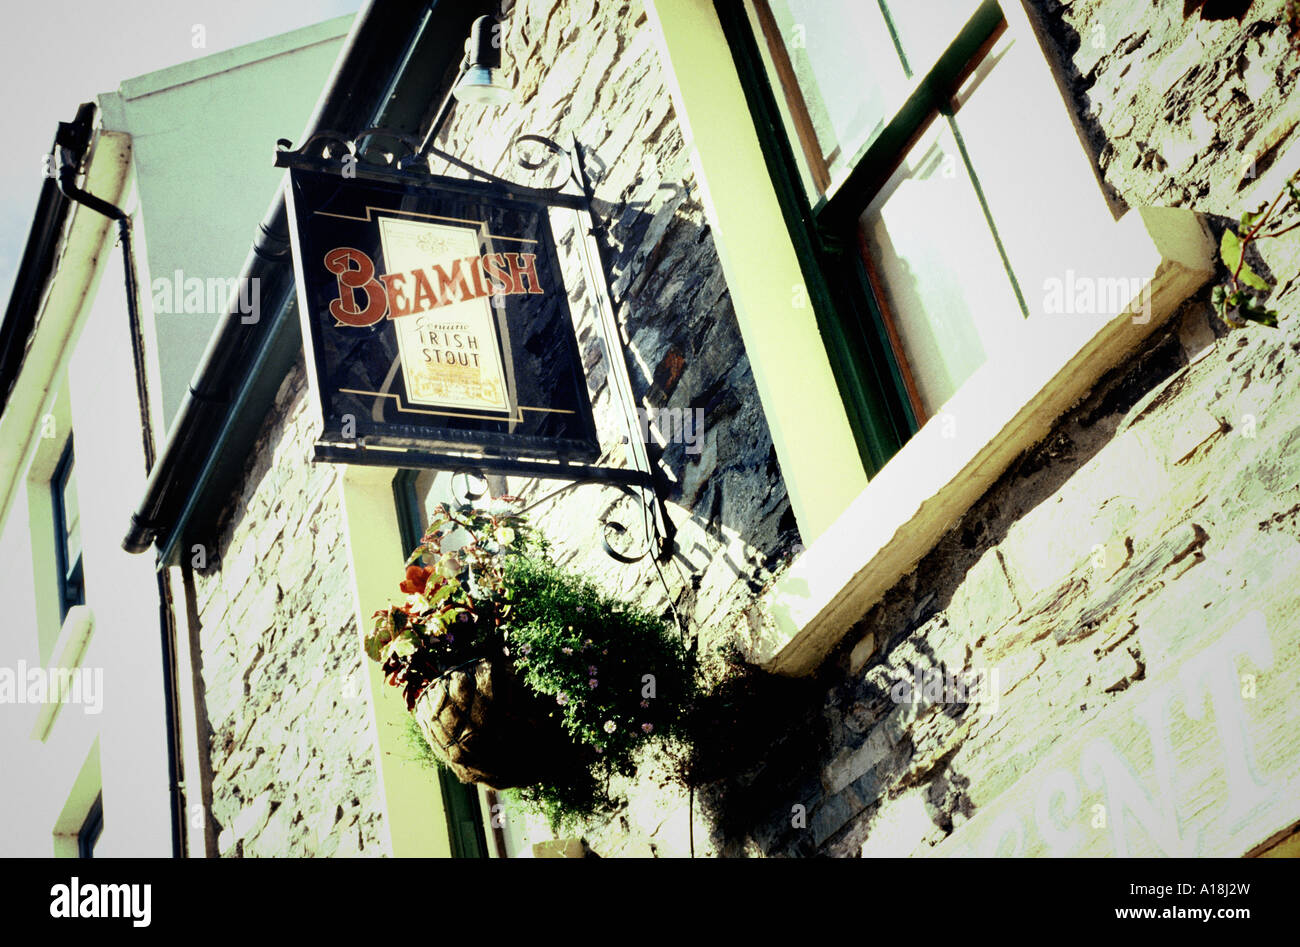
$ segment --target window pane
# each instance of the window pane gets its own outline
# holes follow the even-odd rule
[[[912,75],[922,75],[930,69],[949,45],[955,40],[963,27],[979,6],[980,0],[886,0],[885,7]]]
[[[825,190],[827,182],[848,168],[853,157],[878,131],[904,100],[908,83],[879,5],[861,0],[756,0],[751,10],[756,34],[765,48],[765,60],[782,105],[791,144],[809,166],[811,189],[818,194]]]
[[[70,458],[65,472],[60,494],[62,503],[67,558],[70,564],[80,553],[79,520],[79,506],[75,482],[75,458]]]
[[[1022,289],[1030,318],[1079,314],[1114,314],[1138,294],[1140,281],[1114,260],[1110,245],[1096,236],[1111,231],[1114,222],[1074,127],[1061,108],[1054,80],[1039,51],[1010,36],[1003,36],[959,95],[956,123],[1011,266]]]
[[[1024,319],[971,180],[967,174],[949,123],[940,119],[931,126],[860,219],[867,248],[879,279],[882,301],[892,315],[927,414],[933,414]]]

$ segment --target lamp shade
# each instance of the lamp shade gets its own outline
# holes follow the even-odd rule
[[[466,60],[462,74],[452,91],[456,100],[463,103],[499,106],[507,103],[513,99],[513,88],[506,82],[501,65],[499,27],[490,16],[481,16],[474,21],[466,47]]]
[[[498,106],[507,104],[514,99],[514,89],[504,81],[500,69],[483,66],[470,66],[453,89],[453,95],[459,103]]]

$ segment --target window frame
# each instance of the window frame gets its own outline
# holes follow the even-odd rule
[[[909,76],[910,90],[880,130],[857,149],[847,174],[829,180],[816,202],[811,201],[804,184],[805,176],[817,180],[821,155],[801,166],[777,98],[786,92],[775,88],[758,45],[769,37],[756,34],[744,0],[715,0],[714,6],[736,66],[758,137],[809,291],[830,363],[867,476],[872,478],[928,420],[893,317],[878,285],[857,219],[905,159],[911,148],[936,120],[952,120],[952,100],[1008,27],[999,0],[983,0],[925,74]],[[1007,258],[964,150],[961,159],[971,177],[1004,266]],[[767,5],[767,0],[753,0],[758,20]],[[797,130],[802,126],[791,102],[791,120]],[[798,144],[807,154],[807,135],[800,133]],[[1013,277],[1014,292],[1024,301]]]
[[[94,849],[102,835],[103,827],[103,806],[102,792],[97,794],[78,831],[76,839],[78,857],[88,859],[93,858]]]
[[[1008,352],[995,353],[960,386],[937,415],[897,450],[898,456],[869,474],[864,483],[828,524],[818,518],[806,547],[750,613],[738,646],[748,661],[774,673],[799,677],[815,672],[868,610],[904,578],[1017,459],[1049,436],[1059,420],[1110,372],[1121,369],[1216,274],[1216,243],[1202,216],[1184,207],[1117,206],[1106,190],[1095,152],[1046,35],[1023,0],[1003,0],[997,5],[1013,41],[1029,41],[1037,54],[1030,66],[1044,113],[1042,132],[1061,142],[1062,209],[1070,214],[1068,252],[1089,247],[1088,265],[1104,275],[1114,269],[1139,278],[1142,290],[1123,308],[1108,306],[1062,319],[1020,319]],[[786,232],[770,238],[776,260],[787,246],[815,304],[827,282],[808,249],[817,233],[801,181],[793,194],[782,168],[796,171],[773,98],[741,0],[713,0],[707,17],[694,0],[650,0],[666,63],[686,73],[671,86],[678,114],[697,139],[695,156],[717,237],[733,294],[756,312],[737,307],[756,379],[789,373],[791,365],[772,350],[781,323],[749,284],[771,291],[762,269],[733,259],[738,247],[753,254],[750,221],[781,219]],[[856,470],[798,465],[801,452],[817,450],[819,440],[787,438],[777,443],[790,496],[822,516],[828,510],[806,501],[815,489],[833,490]],[[792,406],[810,403],[799,389],[760,388],[766,413],[787,420]],[[831,334],[823,330],[816,355],[800,350],[814,374],[835,364]],[[851,412],[853,396],[837,370],[824,380],[840,388],[841,402],[819,401],[818,410]],[[748,109],[747,127],[718,122],[726,137],[713,133],[716,116],[735,102]],[[724,80],[706,78],[705,58],[734,60],[737,72]],[[817,311],[816,326],[842,320]],[[861,428],[846,423],[844,446]],[[793,314],[791,322],[802,325],[815,320]]]
[[[64,621],[71,608],[85,603],[84,572],[83,568],[84,548],[78,548],[75,562],[69,564],[64,493],[69,485],[75,491],[77,487],[75,479],[69,477],[74,468],[75,456],[72,436],[69,436],[49,482],[52,503],[60,613],[60,622]]]

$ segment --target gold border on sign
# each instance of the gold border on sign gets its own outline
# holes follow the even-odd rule
[[[405,406],[397,393],[385,392],[376,392],[339,388],[338,392],[364,396],[387,397],[395,399],[398,403],[398,409],[407,413],[418,413],[439,416],[444,416],[497,421],[504,421],[511,420],[522,423],[524,410],[537,412],[575,414],[573,410],[518,405],[518,417],[511,418],[507,412],[497,415],[484,415],[447,411],[436,411]]]
[[[312,214],[335,218],[353,220],[364,222],[373,222],[372,212],[380,212],[386,214],[403,214],[408,216],[436,220],[442,220],[474,225],[476,228],[484,226],[484,221],[415,212],[366,205],[366,217],[327,212],[318,210]],[[485,232],[490,239],[535,244],[540,242],[534,239],[504,236]]]

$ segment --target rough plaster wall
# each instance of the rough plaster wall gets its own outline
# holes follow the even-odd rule
[[[335,467],[310,463],[313,439],[305,374],[300,360],[277,392],[274,408],[252,453],[243,491],[234,501],[213,560],[194,576],[201,629],[203,705],[211,731],[212,813],[222,856],[389,855],[375,759],[374,734],[356,629],[354,597]]]
[[[864,617],[819,675],[824,699],[773,741],[824,745],[818,765],[773,772],[760,781],[770,810],[718,840],[724,852],[852,856],[943,853],[1145,853],[1239,855],[1295,822],[1296,745],[1288,737],[1300,630],[1300,458],[1300,242],[1296,232],[1261,246],[1256,268],[1276,281],[1271,304],[1282,313],[1280,330],[1254,326],[1230,333],[1210,312],[1208,287],[999,481],[921,564]],[[1279,23],[1282,4],[1258,2],[1244,24],[1183,22],[1180,4],[1141,0],[1041,1],[1034,4],[1118,203],[1182,205],[1205,213],[1215,227],[1270,198],[1243,169],[1262,175],[1295,141],[1299,60]],[[1273,727],[1270,743],[1252,746],[1243,733],[1216,734],[1215,726],[1231,719],[1218,702],[1209,715],[1178,672],[1199,649],[1242,672],[1242,700]],[[989,700],[896,702],[890,691],[919,670],[1000,676]],[[1253,648],[1248,613],[1259,609],[1273,644],[1249,658],[1212,650],[1223,645]],[[1173,747],[1168,785],[1153,775],[1165,725]],[[1117,799],[1141,804],[1149,792],[1150,809],[1118,812]],[[1244,798],[1256,806],[1257,822],[1236,812]],[[1136,768],[1131,785],[1116,760]],[[1169,715],[1146,727],[1151,708]]]

